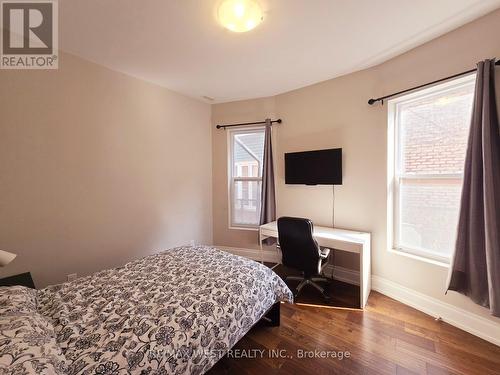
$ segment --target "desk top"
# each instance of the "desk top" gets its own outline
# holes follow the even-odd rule
[[[352,243],[356,243],[363,244],[370,240],[370,233],[329,227],[318,226],[314,225],[314,236],[318,238],[322,238],[348,242]],[[277,233],[277,221],[271,222],[260,226],[260,230],[265,230]]]

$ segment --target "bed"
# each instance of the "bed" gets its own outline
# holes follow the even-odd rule
[[[280,301],[292,302],[292,294],[286,285],[272,270],[257,262],[206,246],[185,246],[172,249],[131,262],[122,267],[103,271],[71,282],[36,290],[18,286],[0,288],[0,374],[89,374],[108,375],[131,374],[151,375],[156,374],[202,374],[212,367],[255,324],[270,311],[276,316]]]

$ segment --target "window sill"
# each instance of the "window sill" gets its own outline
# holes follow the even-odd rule
[[[450,264],[441,261],[435,260],[421,256],[405,252],[397,249],[391,248],[389,250],[390,253],[395,254],[423,262],[434,265],[444,268],[448,269],[450,266]]]
[[[229,226],[228,229],[232,230],[236,230],[253,231],[259,231],[259,227],[245,227]]]

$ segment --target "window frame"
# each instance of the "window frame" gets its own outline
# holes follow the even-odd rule
[[[401,133],[399,127],[399,106],[431,96],[441,93],[441,94],[473,84],[475,81],[476,73],[472,74],[416,91],[409,94],[403,95],[389,100],[387,106],[388,110],[387,171],[387,235],[389,251],[402,255],[439,265],[449,267],[451,260],[451,255],[447,257],[433,253],[432,250],[418,247],[401,246],[400,241],[400,229],[401,223],[399,219],[401,215],[400,198],[401,185],[404,180],[415,180],[424,181],[441,180],[445,181],[456,180],[460,180],[459,183],[463,182],[463,173],[458,173],[436,174],[431,173],[414,175],[401,172],[401,165],[402,163],[400,149],[402,144]]]
[[[233,153],[234,149],[233,140],[234,136],[238,134],[243,134],[251,132],[258,132],[265,133],[265,126],[252,126],[236,129],[231,129],[227,130],[227,158],[228,162],[227,167],[228,187],[228,229],[241,230],[258,231],[260,224],[245,224],[235,223],[233,219],[233,206],[235,195],[234,183],[237,181],[259,181],[262,185],[262,175],[259,177],[234,177],[233,160]],[[256,207],[259,209],[259,217],[260,215],[260,207]],[[262,168],[257,168],[259,172]]]

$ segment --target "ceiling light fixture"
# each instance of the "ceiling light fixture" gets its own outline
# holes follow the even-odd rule
[[[218,14],[219,22],[226,28],[234,32],[245,32],[254,29],[263,19],[263,13],[259,4],[253,0],[224,0],[218,8]]]

